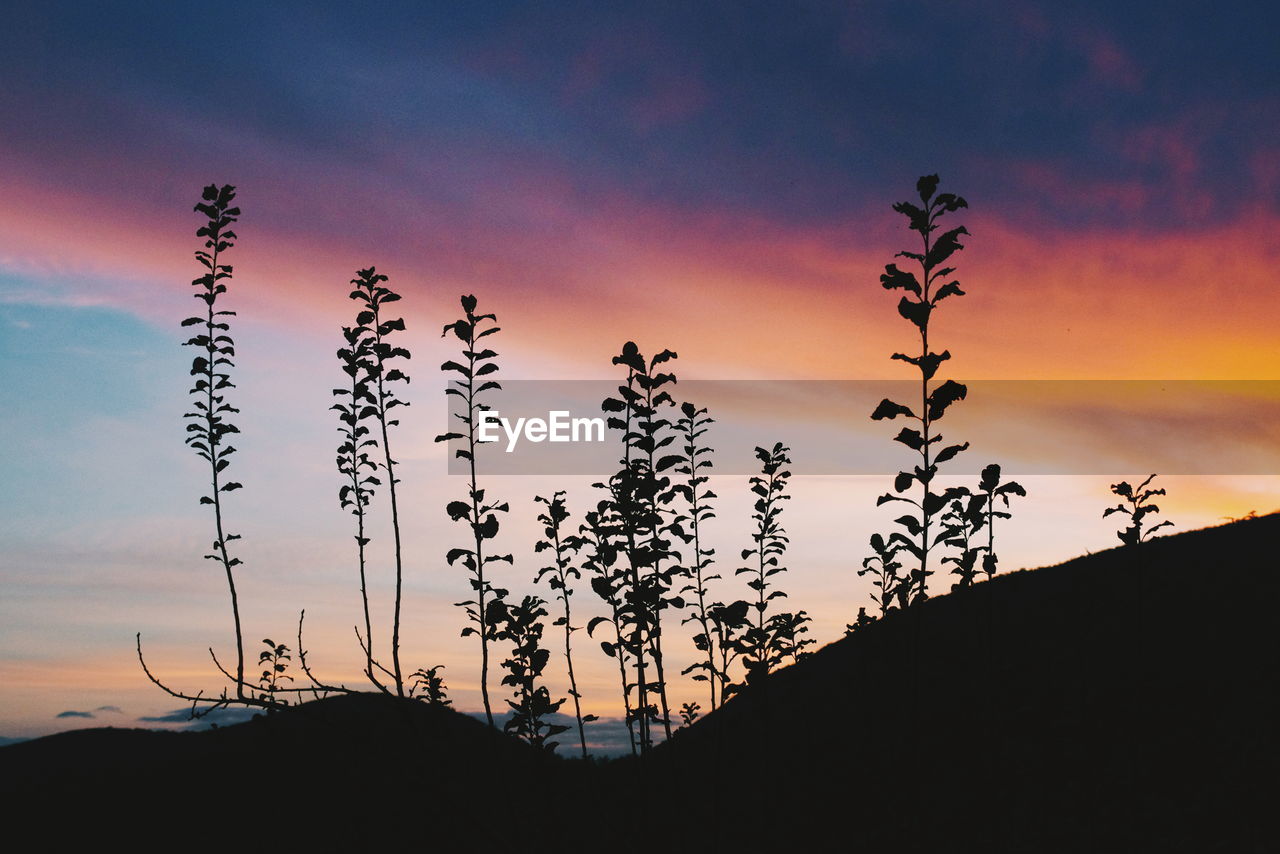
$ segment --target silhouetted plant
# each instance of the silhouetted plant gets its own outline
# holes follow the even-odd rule
[[[624,608],[623,598],[627,575],[626,569],[618,564],[619,546],[617,542],[618,529],[610,500],[599,501],[596,510],[587,512],[579,529],[584,567],[590,575],[590,586],[609,608],[608,616],[594,617],[587,624],[588,635],[594,637],[596,628],[605,623],[613,627],[613,640],[600,640],[601,649],[618,663],[624,708],[624,719],[628,729],[632,754],[638,753],[637,718],[630,699],[631,683],[628,677],[629,659],[626,646],[623,642]]]
[[[608,518],[618,532],[616,550],[627,557],[626,562],[616,562],[606,579],[592,578],[593,589],[613,605],[612,623],[616,632],[616,644],[602,640],[601,646],[607,654],[617,655],[620,662],[634,667],[635,679],[624,678],[624,696],[639,752],[644,756],[652,745],[651,724],[657,720],[657,710],[649,696],[657,687],[649,679],[647,665],[657,595],[650,575],[643,571],[649,552],[636,532],[648,512],[643,502],[636,499],[637,479],[625,469],[610,479],[611,498],[608,502]],[[594,636],[594,630],[606,618],[600,617],[588,623],[588,632]],[[630,701],[631,688],[636,690],[635,702]]]
[[[1159,513],[1161,509],[1149,500],[1158,495],[1165,495],[1166,491],[1162,488],[1148,490],[1148,486],[1157,475],[1153,474],[1136,487],[1131,486],[1127,481],[1111,485],[1111,492],[1126,500],[1104,511],[1103,518],[1115,513],[1120,513],[1128,517],[1130,524],[1116,534],[1125,545],[1138,545],[1154,537],[1156,531],[1174,524],[1170,521],[1163,521],[1150,527],[1144,528],[1144,521],[1148,515]]]
[[[484,573],[489,563],[500,561],[513,562],[512,555],[485,555],[483,543],[496,537],[500,526],[495,513],[510,511],[507,502],[486,501],[486,491],[478,487],[476,453],[481,413],[490,409],[479,400],[484,392],[502,388],[496,381],[481,379],[500,370],[495,360],[498,354],[491,349],[479,349],[478,341],[499,331],[494,314],[476,315],[477,299],[472,294],[460,297],[465,317],[444,326],[443,337],[452,332],[462,343],[463,362],[447,361],[440,367],[445,373],[455,372],[461,376],[446,389],[446,395],[457,397],[465,409],[451,414],[464,425],[465,433],[449,432],[436,437],[436,442],[465,439],[467,447],[456,450],[456,457],[467,461],[469,472],[467,500],[449,502],[446,511],[453,521],[466,521],[473,535],[473,547],[449,549],[446,559],[451,566],[460,559],[471,574],[470,584],[476,598],[457,604],[465,609],[469,621],[475,624],[462,629],[462,636],[477,634],[481,645],[481,694],[488,724],[495,725],[488,692],[489,644],[498,635],[494,620],[508,591],[494,586]]]
[[[372,343],[366,326],[343,327],[343,334],[348,346],[337,351],[339,361],[350,382],[349,387],[333,389],[332,394],[340,400],[330,408],[339,412],[342,441],[337,451],[337,469],[346,481],[339,488],[340,507],[350,511],[356,519],[356,535],[361,599],[364,622],[364,636],[357,632],[365,658],[365,675],[378,689],[387,690],[375,674],[375,666],[394,678],[394,674],[375,662],[367,581],[366,548],[371,541],[366,532],[366,517],[373,490],[381,482],[376,475],[378,466],[368,452],[378,444],[366,422],[377,418],[379,406],[370,381],[371,375]]]
[[[893,608],[895,601],[899,608],[905,608],[910,600],[911,586],[910,579],[898,574],[903,565],[896,558],[902,547],[901,543],[893,539],[887,540],[881,533],[871,535],[870,545],[874,555],[863,559],[863,568],[857,571],[860,576],[871,574],[873,578],[872,584],[879,591],[872,594],[872,599],[879,605],[881,617]]]
[[[616,588],[622,601],[618,613],[621,642],[636,665],[638,740],[642,754],[651,746],[650,723],[661,722],[668,737],[671,731],[661,644],[661,611],[668,607],[683,608],[683,598],[669,595],[673,580],[681,571],[677,562],[664,566],[664,562],[679,556],[670,550],[671,521],[663,517],[675,494],[669,478],[660,473],[681,461],[678,455],[657,456],[659,451],[676,439],[669,422],[661,412],[674,403],[663,386],[676,381],[674,375],[657,371],[657,367],[677,356],[667,349],[647,361],[632,341],[611,361],[628,369],[626,383],[618,387],[618,397],[604,400],[601,408],[609,414],[608,425],[623,432],[624,453],[618,472],[607,482],[594,485],[610,491],[610,514],[619,531],[619,548],[628,558]],[[646,660],[653,661],[654,679],[646,675]]]
[[[439,672],[444,669],[444,665],[437,665],[430,668],[420,668],[412,674],[409,691],[409,696],[419,699],[431,705],[444,706],[452,706],[451,702],[447,696],[447,689],[443,679]]]
[[[733,667],[738,658],[747,650],[746,634],[751,626],[750,618],[751,604],[744,600],[737,600],[727,605],[718,602],[709,607],[707,612],[714,638],[714,647],[717,653],[718,663],[713,676],[718,681],[720,690],[721,705],[742,687],[734,680],[732,674]]]
[[[789,658],[793,664],[808,655],[806,648],[815,644],[815,639],[803,636],[809,633],[808,625],[812,622],[804,610],[795,613],[787,612],[776,614],[771,620],[771,631],[779,664]]]
[[[700,715],[701,705],[696,702],[687,702],[681,705],[680,714],[682,721],[681,728],[687,727],[691,725],[697,720]]]
[[[958,549],[958,554],[943,556],[941,564],[953,563],[952,574],[959,575],[959,580],[953,585],[953,589],[972,586],[981,572],[978,561],[986,547],[977,541],[986,523],[985,507],[987,498],[984,494],[969,494],[966,489],[964,494],[954,497],[941,517],[941,542]]]
[[[205,555],[206,559],[218,561],[224,570],[230,594],[236,642],[236,691],[238,697],[244,697],[245,683],[243,638],[234,570],[243,561],[229,555],[228,543],[240,536],[224,532],[223,494],[241,488],[240,482],[221,480],[236,449],[225,442],[226,437],[240,431],[228,418],[240,411],[226,402],[224,391],[235,387],[229,378],[235,352],[228,319],[236,312],[219,309],[218,298],[227,292],[227,283],[232,277],[232,266],[220,262],[223,254],[234,245],[236,234],[230,228],[240,215],[240,207],[231,205],[236,195],[233,185],[210,185],[204,188],[201,201],[194,209],[208,220],[197,231],[197,236],[205,238],[204,248],[194,254],[206,272],[191,283],[198,290],[193,296],[205,304],[205,315],[188,317],[181,326],[203,326],[203,330],[186,341],[183,345],[196,347],[202,354],[194,357],[190,373],[196,379],[189,393],[195,396],[192,410],[183,416],[188,419],[186,444],[210,464],[211,490],[199,502],[213,506],[215,526],[213,553]]]
[[[713,466],[709,457],[713,450],[706,446],[703,437],[713,422],[706,411],[686,402],[681,404],[682,418],[676,423],[682,442],[683,457],[674,471],[687,477],[683,483],[678,482],[672,487],[688,504],[687,512],[677,516],[670,530],[692,549],[688,561],[680,573],[688,582],[680,591],[681,595],[688,594],[689,614],[681,623],[696,622],[700,630],[694,634],[695,648],[706,656],[705,660],[696,662],[683,670],[682,675],[694,673],[693,680],[708,682],[710,689],[710,710],[717,709],[717,691],[715,638],[708,615],[708,583],[721,577],[709,571],[714,559],[715,549],[706,547],[702,535],[702,524],[715,516],[709,501],[718,497],[707,486],[709,478],[705,471]]]
[[[557,712],[565,700],[552,701],[547,687],[538,684],[549,658],[549,651],[540,645],[544,627],[541,618],[548,615],[543,600],[535,596],[525,596],[520,603],[495,609],[493,614],[499,626],[498,638],[513,641],[512,656],[501,663],[507,672],[501,683],[514,688],[514,699],[507,701],[513,713],[503,728],[536,747],[553,750],[558,744],[546,740],[567,730],[567,726],[547,722],[544,718]]]
[[[226,402],[226,390],[235,387],[230,378],[235,352],[228,319],[236,313],[219,307],[219,297],[227,292],[227,283],[232,277],[232,266],[221,263],[223,254],[234,245],[236,234],[230,228],[240,215],[240,208],[234,205],[235,187],[210,185],[203,189],[202,201],[193,208],[205,218],[196,233],[205,243],[194,255],[206,272],[192,282],[195,298],[204,303],[204,314],[183,319],[182,327],[203,326],[202,330],[183,343],[196,348],[203,353],[193,358],[190,374],[196,378],[188,394],[196,396],[188,413],[185,442],[210,464],[210,494],[201,496],[200,503],[213,506],[215,535],[211,552],[203,557],[217,561],[225,574],[230,595],[237,656],[234,674],[223,667],[210,647],[209,652],[218,670],[234,685],[234,697],[224,688],[217,697],[205,697],[203,690],[193,695],[171,689],[149,671],[142,652],[140,631],[135,637],[138,660],[149,680],[171,696],[190,702],[193,719],[233,703],[270,709],[280,704],[273,697],[253,694],[259,686],[246,680],[244,666],[244,647],[234,569],[243,561],[230,555],[229,543],[240,538],[224,530],[223,494],[241,488],[241,483],[222,479],[236,449],[225,440],[239,429],[228,419],[240,411]]]
[[[390,412],[396,407],[409,405],[397,397],[391,384],[399,382],[408,383],[409,378],[400,367],[390,367],[396,359],[410,359],[410,353],[407,349],[393,345],[390,341],[392,334],[406,330],[403,318],[385,319],[382,311],[386,304],[400,300],[400,296],[382,284],[389,279],[371,267],[358,271],[350,297],[361,305],[353,332],[359,340],[366,342],[368,356],[364,364],[375,411],[369,414],[376,419],[380,428],[383,454],[382,466],[386,470],[394,546],[395,584],[392,635],[392,676],[398,696],[405,696],[405,684],[399,655],[403,580],[403,556],[396,487],[399,481],[395,474],[395,465],[390,442],[389,428],[400,423]],[[366,637],[367,659],[372,660],[372,640]]]
[[[735,574],[752,576],[747,584],[755,593],[755,601],[750,603],[755,612],[755,619],[743,636],[745,662],[749,682],[766,674],[782,660],[776,632],[777,625],[767,615],[769,603],[775,599],[786,597],[786,592],[773,588],[769,579],[787,570],[780,562],[789,541],[781,524],[782,503],[790,498],[785,491],[790,476],[788,450],[782,443],[776,443],[772,449],[756,447],[756,455],[762,462],[761,475],[750,478],[751,491],[756,497],[752,519],[756,522],[756,529],[752,536],[755,546],[741,552],[743,561],[755,556],[754,564],[739,568]]]
[[[877,619],[868,614],[865,607],[860,607],[854,622],[846,625],[846,635],[851,635],[861,630],[875,622]]]
[[[963,198],[950,193],[936,194],[938,175],[920,177],[917,189],[922,207],[909,202],[896,203],[894,209],[908,218],[910,228],[921,235],[922,252],[903,251],[897,254],[918,263],[923,279],[890,263],[880,278],[883,288],[906,290],[898,305],[899,314],[917,328],[922,346],[919,357],[896,352],[891,359],[904,361],[918,368],[921,377],[920,412],[885,398],[872,413],[872,420],[895,419],[901,415],[918,422],[920,428],[903,428],[894,439],[919,454],[922,462],[911,471],[901,471],[895,479],[894,492],[882,495],[877,504],[900,500],[914,506],[918,515],[908,514],[895,520],[907,532],[895,531],[890,537],[917,559],[919,565],[910,572],[911,600],[927,598],[930,550],[946,534],[937,532],[937,517],[957,493],[950,489],[938,494],[930,488],[940,466],[968,447],[968,443],[947,446],[935,452],[932,446],[943,439],[932,431],[949,406],[966,396],[967,387],[948,379],[932,389],[930,384],[942,363],[950,358],[950,351],[932,352],[929,341],[929,322],[933,311],[944,298],[964,295],[956,280],[939,282],[950,277],[956,268],[941,266],[957,251],[963,248],[959,238],[969,232],[962,226],[935,235],[942,217],[968,206]],[[919,500],[901,495],[917,483],[922,491]]]
[[[192,694],[172,689],[155,676],[147,666],[141,647],[141,632],[136,634],[136,653],[147,678],[172,697],[190,702],[193,719],[233,704],[272,709],[289,704],[277,694],[311,694],[318,697],[334,692],[350,693],[345,687],[324,685],[313,676],[307,664],[302,639],[303,612],[299,619],[298,663],[313,684],[307,687],[288,687],[281,683],[294,681],[286,672],[290,658],[288,646],[264,640],[268,649],[261,654],[258,662],[267,666],[256,684],[245,679],[243,642],[234,569],[242,560],[231,556],[228,544],[240,537],[224,530],[223,494],[241,488],[241,483],[221,479],[236,449],[225,442],[229,435],[240,431],[228,418],[240,411],[226,402],[226,390],[235,387],[230,378],[235,352],[228,319],[236,312],[220,308],[219,297],[226,294],[233,267],[222,262],[224,253],[233,246],[237,235],[230,229],[241,213],[232,203],[236,196],[233,185],[208,185],[195,209],[206,221],[197,231],[205,246],[194,254],[206,272],[192,283],[205,307],[204,315],[182,320],[182,327],[203,326],[203,330],[183,343],[203,352],[192,360],[191,375],[196,378],[189,393],[195,397],[188,419],[186,443],[210,464],[211,490],[199,503],[213,506],[216,538],[206,559],[218,561],[225,573],[231,598],[237,657],[234,673],[223,666],[211,646],[208,651],[217,670],[234,686],[234,697],[225,687],[219,695],[206,697],[203,691]]]
[[[540,496],[535,497],[535,501],[546,505],[547,509],[538,515],[538,521],[544,525],[544,538],[536,543],[535,552],[551,551],[555,562],[539,570],[535,580],[540,582],[545,578],[564,606],[563,616],[556,618],[552,625],[564,627],[565,656],[570,687],[569,693],[573,701],[582,754],[586,759],[587,749],[584,724],[598,719],[595,715],[583,715],[573,664],[571,635],[577,629],[572,624],[570,597],[574,594],[569,580],[582,578],[580,570],[572,564],[571,554],[582,547],[582,539],[572,535],[562,536],[561,527],[569,518],[562,491],[557,491],[550,500]]]
[[[259,679],[260,684],[270,697],[279,689],[281,681],[293,682],[293,677],[287,673],[291,658],[288,647],[283,644],[277,644],[267,637],[262,642],[265,647],[259,654],[259,665],[264,668]]]
[[[1027,493],[1021,485],[1013,481],[1001,482],[1001,466],[993,463],[983,469],[978,489],[985,497],[984,513],[988,539],[985,553],[983,555],[983,568],[989,580],[998,571],[998,558],[994,548],[994,522],[996,518],[1007,519],[1012,517],[1009,512],[996,510],[996,502],[998,498],[1007,509],[1012,496],[1025,497]]]
[[[676,494],[669,477],[663,476],[662,472],[683,462],[680,454],[658,454],[677,439],[672,424],[662,413],[675,403],[663,386],[677,382],[674,373],[657,371],[658,366],[676,358],[676,352],[664,350],[648,361],[646,369],[636,373],[635,380],[641,399],[634,404],[635,430],[632,436],[635,450],[643,455],[647,482],[643,494],[650,505],[650,520],[648,556],[651,560],[652,626],[649,638],[656,679],[656,684],[665,736],[670,739],[672,731],[662,644],[662,612],[668,608],[681,609],[685,605],[682,595],[668,595],[676,579],[685,569],[678,563],[679,555],[671,549],[670,536],[674,536],[675,518],[667,519],[668,509]],[[633,362],[643,365],[644,361],[637,351]],[[625,347],[621,357],[625,365],[629,357]],[[677,561],[665,566],[667,560]]]

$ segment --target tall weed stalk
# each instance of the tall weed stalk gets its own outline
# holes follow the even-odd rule
[[[408,383],[410,379],[396,360],[410,358],[410,351],[391,342],[395,333],[406,331],[403,318],[386,318],[384,310],[387,305],[400,300],[401,296],[383,284],[389,279],[371,267],[357,271],[350,297],[360,306],[354,330],[356,336],[365,342],[369,356],[365,363],[368,382],[373,400],[374,411],[368,415],[376,419],[381,434],[382,464],[385,471],[390,508],[394,551],[395,587],[391,643],[392,667],[390,672],[398,696],[407,696],[400,658],[401,620],[403,591],[403,551],[397,492],[397,480],[390,439],[390,428],[399,425],[393,409],[409,404],[396,395],[394,383]],[[365,642],[372,659],[372,641],[366,636]]]
[[[569,693],[574,705],[575,718],[583,759],[588,755],[584,725],[598,719],[595,715],[582,715],[581,698],[574,670],[572,648],[572,633],[578,629],[573,626],[570,599],[574,592],[570,582],[581,577],[581,571],[573,564],[572,555],[584,545],[581,539],[571,534],[565,535],[561,530],[569,518],[564,491],[558,491],[549,499],[537,495],[535,501],[546,506],[537,519],[543,526],[544,538],[537,542],[535,548],[537,552],[550,551],[553,564],[539,569],[535,581],[540,582],[545,579],[563,605],[563,615],[554,619],[553,626],[563,627],[566,665],[570,688]]]
[[[885,398],[870,415],[873,421],[905,417],[916,422],[919,427],[904,427],[894,439],[919,454],[920,462],[912,470],[899,472],[894,481],[894,492],[882,495],[876,503],[905,502],[915,509],[895,521],[903,530],[893,532],[889,538],[918,561],[910,574],[910,601],[927,598],[928,577],[932,575],[929,559],[934,546],[948,537],[947,530],[940,530],[940,514],[961,491],[952,489],[938,493],[931,488],[940,466],[968,448],[968,442],[934,449],[943,438],[934,428],[949,407],[966,396],[967,387],[951,380],[932,385],[941,364],[951,358],[950,351],[933,352],[929,339],[931,315],[943,300],[965,294],[953,278],[955,266],[946,266],[952,255],[963,248],[960,239],[969,232],[962,226],[940,231],[942,219],[967,206],[966,200],[952,193],[937,193],[938,175],[920,177],[916,187],[920,203],[900,202],[892,207],[907,218],[909,228],[920,236],[920,251],[901,251],[897,255],[911,260],[921,273],[899,269],[896,263],[888,264],[879,280],[885,289],[905,291],[898,304],[898,313],[916,328],[920,341],[919,355],[893,354],[892,359],[904,361],[916,368],[920,377],[919,411]],[[918,498],[907,497],[905,493],[915,485],[920,489]]]
[[[436,437],[436,441],[465,440],[465,447],[456,450],[456,457],[467,462],[469,476],[466,500],[449,502],[446,511],[452,520],[466,522],[472,534],[472,547],[449,549],[446,559],[451,566],[460,560],[471,576],[469,580],[475,598],[460,603],[472,625],[464,627],[461,636],[478,635],[481,647],[481,692],[486,718],[490,726],[495,726],[488,689],[490,643],[497,638],[507,590],[494,586],[485,574],[489,564],[501,561],[513,563],[512,554],[485,554],[485,543],[497,536],[499,529],[498,513],[509,512],[509,504],[486,498],[486,490],[479,488],[476,459],[480,418],[489,408],[481,399],[486,392],[502,388],[497,381],[484,378],[499,371],[496,352],[481,344],[481,340],[498,332],[495,314],[476,314],[478,302],[474,295],[461,296],[463,317],[444,326],[442,336],[452,334],[462,343],[462,362],[448,360],[440,367],[445,373],[459,375],[446,390],[446,395],[456,397],[463,410],[453,413],[466,432],[449,432]]]

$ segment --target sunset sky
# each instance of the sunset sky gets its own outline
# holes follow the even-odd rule
[[[680,380],[892,380],[911,376],[888,356],[917,342],[877,275],[911,237],[889,205],[911,195],[917,175],[936,172],[971,204],[956,220],[972,232],[958,267],[967,295],[940,307],[934,333],[956,380],[1280,380],[1280,76],[1271,3],[895,3],[382,3],[374,10],[343,5],[12,3],[0,39],[0,732],[18,738],[88,724],[131,725],[176,709],[139,671],[132,636],[141,630],[156,670],[185,690],[217,687],[206,647],[232,654],[225,583],[203,555],[213,529],[198,500],[205,469],[182,442],[190,356],[177,323],[190,312],[199,190],[211,182],[236,184],[243,213],[232,255],[241,436],[227,515],[242,539],[244,619],[252,653],[263,636],[292,643],[299,608],[307,607],[312,665],[334,679],[358,683],[357,592],[350,518],[338,509],[330,389],[341,380],[334,352],[354,314],[347,284],[357,268],[376,265],[402,294],[413,380],[397,446],[406,496],[407,663],[442,664],[456,706],[479,708],[474,642],[458,637],[467,582],[443,555],[466,536],[442,509],[465,488],[431,438],[446,426],[439,363],[454,353],[439,331],[467,292],[499,316],[503,379],[607,380],[622,342],[677,351]],[[1170,403],[1158,435],[1131,435],[1148,402],[1025,400],[1002,441],[971,451],[1018,474],[1018,432],[1047,431],[1060,450],[1099,462],[1086,474],[1019,476],[1030,493],[1006,528],[1003,567],[1039,566],[1111,546],[1116,526],[1100,517],[1115,479],[1149,474],[1160,443],[1194,441],[1251,450],[1219,473],[1162,470],[1177,531],[1280,508],[1277,423],[1244,429],[1234,415],[1280,401],[1275,386],[1253,384],[1218,408]],[[882,441],[886,475],[798,476],[785,522],[794,540],[786,586],[825,644],[869,601],[869,584],[855,575],[870,536],[893,517],[873,502],[909,453],[862,414],[848,441]],[[566,488],[575,516],[594,499],[588,476],[494,478],[490,487],[513,504],[499,542],[517,558],[502,584],[534,593],[534,495]],[[720,419],[771,443],[841,440],[818,405],[793,414],[748,405]],[[745,476],[717,478],[723,599],[740,596],[731,577],[750,516]],[[583,642],[584,707],[605,716],[619,713],[611,661]],[[389,612],[388,531],[374,530],[377,607]],[[586,618],[598,611],[586,586],[574,601]],[[682,681],[677,700],[700,699],[702,690]]]

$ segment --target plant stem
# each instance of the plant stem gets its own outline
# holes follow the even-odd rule
[[[383,443],[385,465],[388,476],[388,489],[393,533],[395,572],[395,589],[392,640],[392,667],[397,695],[404,698],[405,694],[400,659],[400,628],[401,622],[403,561],[396,486],[397,480],[394,473],[394,462],[389,442],[388,420],[386,414],[386,394],[384,386],[384,371],[379,369],[377,379],[378,401],[378,415]],[[373,298],[373,290],[370,286],[373,321],[372,328],[375,344],[375,353],[382,350],[382,338],[379,302]],[[367,637],[366,642],[371,657],[372,643]]]
[[[580,703],[580,696],[577,688],[571,649],[571,636],[572,632],[568,582],[561,557],[563,548],[558,523],[553,526],[553,542],[556,559],[556,567],[560,582],[561,596],[564,605],[565,649],[568,676],[570,683],[570,695],[573,699],[575,710],[575,716],[580,739],[582,755],[585,760],[588,755],[585,737],[585,732]]]
[[[929,357],[928,328],[930,315],[926,315],[920,328],[922,345],[920,370],[922,378],[921,385],[922,400],[921,411],[923,443],[922,449],[923,469],[927,478],[930,467],[931,432],[932,420],[929,409],[929,379],[925,366]],[[929,534],[931,515],[927,510],[931,489],[931,478],[922,484],[924,492],[921,509],[922,530],[921,535],[921,567],[919,585],[919,598],[927,598],[928,561],[930,542]],[[929,302],[930,278],[930,267],[928,260],[930,245],[930,230],[926,228],[923,234],[924,252],[921,264],[923,276],[921,300],[927,306]]]
[[[651,636],[651,651],[657,676],[665,737],[669,740],[672,734],[661,643],[661,618],[662,600],[661,557],[663,550],[660,544],[661,520],[656,493],[650,498],[652,532],[651,543],[654,560],[651,574],[658,597],[654,609]],[[654,428],[655,416],[653,387],[651,383],[646,385],[645,405],[649,421],[648,431],[650,440],[647,456],[650,476],[656,478],[656,432]]]
[[[366,668],[366,675],[378,688],[384,688],[374,675],[374,663],[372,654],[373,644],[371,629],[371,618],[367,588],[364,502],[362,497],[360,477],[360,460],[358,427],[359,423],[358,414],[360,384],[358,373],[353,371],[351,396],[353,420],[350,429],[351,450],[350,455],[352,489],[356,507],[358,556],[361,598],[364,621],[366,626],[365,638]]]
[[[217,352],[214,308],[215,298],[210,298],[207,302],[207,318],[206,323],[208,366],[205,415],[210,443],[210,453],[212,473],[212,501],[215,513],[216,545],[226,576],[230,594],[236,640],[237,662],[237,698],[244,698],[244,659],[243,636],[232,562],[229,556],[223,527],[221,502],[220,463],[225,459],[218,449],[221,442],[221,433],[217,423],[216,406],[220,405],[220,400],[215,401],[215,361]],[[210,292],[215,294],[218,272],[219,236],[216,232],[212,237],[213,244],[210,263]]]
[[[486,611],[486,585],[484,575],[483,539],[479,526],[481,522],[476,461],[476,420],[478,409],[475,400],[476,341],[475,334],[475,324],[471,323],[467,346],[468,366],[466,384],[468,415],[469,482],[472,511],[472,524],[475,546],[475,561],[478,590],[479,631],[481,643],[481,694],[487,721],[490,727],[495,726],[488,689],[489,653],[488,641],[489,629]]]

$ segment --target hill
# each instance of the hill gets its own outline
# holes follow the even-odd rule
[[[244,724],[196,734],[87,729],[0,748],[0,793],[9,803],[128,804],[151,813],[197,821],[236,810],[248,822],[280,811],[292,840],[338,841],[392,837],[477,851],[605,848],[609,850],[1124,851],[1271,851],[1279,838],[1267,818],[1275,800],[1275,622],[1280,514],[1155,540],[1140,550],[1115,549],[1039,570],[1014,572],[877,622],[774,674],[656,750],[650,762],[580,763],[547,758],[454,711],[374,696],[334,697]]]
[[[771,805],[776,817],[761,822],[756,832],[784,845],[838,828],[846,844],[874,851],[1279,851],[1280,841],[1263,823],[1275,806],[1275,776],[1275,610],[1280,579],[1280,514],[1150,541],[1141,550],[1115,549],[1038,570],[1011,573],[880,621],[782,671],[658,751],[663,775],[682,779],[713,768],[719,782],[710,809],[734,811],[754,802]]]

